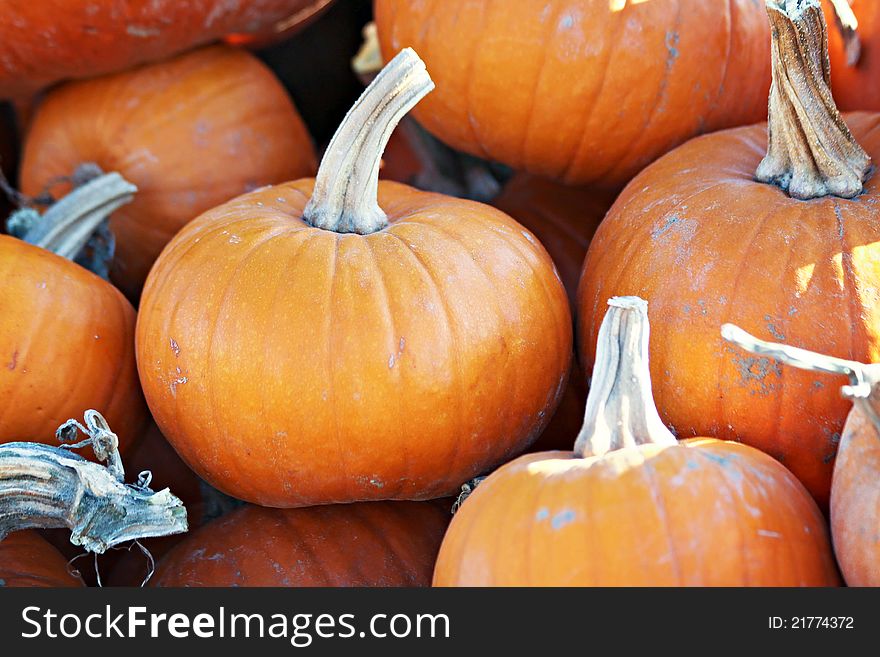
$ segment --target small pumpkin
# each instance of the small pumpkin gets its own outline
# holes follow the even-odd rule
[[[844,111],[863,110],[880,111],[880,87],[877,83],[880,72],[880,5],[873,0],[822,0],[829,26],[829,47],[831,66],[833,71],[832,84],[835,99],[839,108]]]
[[[36,198],[47,191],[57,197],[66,191],[65,185],[52,185],[58,179],[71,176],[83,163],[95,163],[103,170],[117,172],[139,188],[134,201],[111,216],[110,226],[117,244],[110,278],[132,301],[138,298],[147,272],[166,243],[182,226],[202,212],[246,191],[313,172],[316,160],[307,131],[285,90],[269,70],[250,53],[225,46],[213,46],[121,73],[85,81],[68,83],[49,92],[37,109],[25,141],[20,181],[23,193]]]
[[[306,179],[250,193],[204,214],[179,232],[159,258],[145,286],[136,334],[141,382],[157,423],[183,459],[204,479],[227,494],[258,504],[283,507],[385,499],[426,499],[454,494],[463,482],[524,450],[550,419],[564,387],[571,354],[571,319],[565,293],[547,253],[530,233],[506,215],[488,206],[377,180],[381,153],[395,122],[433,86],[421,60],[407,49],[384,69],[350,112],[328,148],[316,180]]]
[[[0,541],[0,587],[72,588],[85,586],[80,578],[71,574],[66,559],[34,530],[14,532]]]
[[[34,92],[62,80],[84,78],[125,70],[144,63],[160,60],[231,34],[248,35],[265,38],[267,31],[277,31],[283,22],[294,24],[317,5],[326,4],[327,0],[200,0],[194,3],[175,0],[43,0],[34,3],[26,0],[9,0],[4,5],[4,20],[0,25],[0,99]]]
[[[39,221],[38,225],[24,235],[32,244],[8,235],[0,235],[0,347],[0,395],[4,409],[0,416],[0,443],[23,440],[56,445],[55,430],[69,418],[81,416],[83,409],[99,409],[117,430],[123,453],[139,438],[146,418],[146,409],[138,380],[134,352],[135,310],[116,288],[73,261],[87,238],[105,218],[103,212],[130,198],[130,187],[112,174],[94,181],[72,194]]]
[[[547,452],[523,456],[501,467],[478,486],[456,513],[440,549],[433,580],[434,586],[830,586],[839,583],[823,517],[804,487],[780,463],[753,448],[737,443],[701,438],[678,443],[660,419],[652,398],[648,354],[649,330],[646,303],[639,298],[612,298],[598,337],[597,356],[582,430],[572,452]]]
[[[844,426],[833,474],[830,504],[831,533],[835,554],[846,583],[850,586],[880,586],[880,442],[880,364],[865,364],[827,356],[786,345],[761,340],[732,325],[727,325],[721,330],[725,339],[757,355],[773,358],[784,364],[815,372],[835,373],[850,377],[850,385],[841,387],[843,397],[854,402]]]
[[[193,533],[171,551],[160,563],[153,584],[160,587],[260,587],[273,586],[296,587],[379,587],[404,587],[429,586],[437,551],[451,516],[448,502],[381,502],[282,510],[248,506],[212,522]]]
[[[438,83],[438,92],[415,111],[415,117],[428,129],[456,149],[569,184],[599,183],[619,188],[647,164],[695,134],[761,120],[770,78],[767,26],[757,2],[736,0],[727,3],[702,0],[653,0],[644,3],[613,0],[519,0],[515,3],[484,0],[458,3],[454,12],[443,2],[407,2],[376,0],[373,8],[385,60],[406,46],[423,53]]]
[[[567,186],[527,174],[519,173],[509,180],[492,204],[514,218],[534,234],[548,251],[555,264],[572,306],[575,307],[577,289],[581,268],[592,236],[614,199],[612,194],[588,188]],[[586,375],[576,361],[572,366],[568,383],[557,411],[537,441],[531,446],[530,451],[568,448],[577,436],[583,422],[583,406],[587,395]]]
[[[861,113],[840,116],[831,99],[824,19],[818,0],[767,1],[773,28],[774,87],[770,97],[769,128],[763,124],[697,137],[644,170],[621,194],[597,231],[584,264],[577,302],[579,351],[585,368],[593,362],[595,340],[607,298],[632,293],[651,299],[655,311],[653,361],[656,400],[666,423],[681,437],[704,435],[741,440],[781,460],[807,487],[823,507],[827,505],[834,459],[848,405],[836,392],[834,379],[820,374],[782,371],[769,360],[744,356],[723,343],[716,327],[731,321],[758,335],[799,344],[816,351],[867,361],[880,360],[880,299],[875,288],[880,265],[880,229],[875,212],[880,193],[877,176],[870,177],[870,159],[880,157],[880,115]]]

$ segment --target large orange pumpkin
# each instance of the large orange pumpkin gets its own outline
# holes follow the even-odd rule
[[[880,364],[865,365],[860,363],[821,355],[801,349],[757,339],[735,326],[727,325],[722,329],[725,339],[758,355],[773,358],[785,364],[816,372],[835,373],[848,376],[852,385],[842,387],[843,397],[854,402],[845,424],[833,473],[830,506],[831,530],[835,554],[846,583],[851,586],[880,586],[880,414]]]
[[[536,236],[552,257],[573,307],[575,303],[581,268],[592,236],[614,199],[612,194],[586,188],[567,186],[526,174],[520,173],[511,178],[493,204],[517,220]],[[531,451],[569,448],[582,426],[584,404],[587,392],[586,377],[576,361],[572,366],[568,384],[555,414],[539,438],[531,447]]]
[[[654,159],[696,134],[759,120],[765,110],[766,92],[770,79],[767,26],[758,3],[748,0],[709,3],[705,0],[653,0],[644,3],[621,0],[518,0],[514,2],[463,0],[452,9],[445,0],[414,3],[395,0],[375,0],[375,17],[385,59],[408,45],[423,54],[439,90],[415,111],[417,120],[455,148],[520,169],[569,183],[599,183],[619,187]]]
[[[234,33],[239,34],[239,40],[249,33],[260,39],[296,23],[317,5],[326,4],[327,0],[206,0],[182,2],[175,0],[6,0],[3,5],[4,19],[0,24],[0,98],[25,94],[65,79],[89,77],[124,70],[140,64],[164,58]]]
[[[136,370],[134,348],[135,310],[116,288],[82,267],[39,246],[26,243],[11,236],[0,235],[0,354],[0,399],[4,400],[0,414],[0,442],[29,441],[56,444],[55,431],[67,419],[81,416],[84,409],[98,409],[117,430],[123,452],[141,435],[146,413]]]
[[[831,100],[824,46],[825,26],[817,0],[803,0],[798,4],[768,5],[776,37],[773,69],[778,75],[770,103],[770,146],[764,124],[696,138],[644,170],[622,193],[596,233],[585,262],[578,296],[579,352],[586,367],[593,361],[594,345],[606,299],[625,293],[650,298],[655,312],[653,361],[656,399],[664,419],[681,438],[700,435],[742,440],[776,457],[795,473],[823,506],[827,504],[834,458],[849,405],[838,396],[833,378],[813,373],[781,371],[773,362],[732,352],[719,337],[718,326],[729,320],[759,335],[792,342],[818,351],[868,361],[880,359],[880,295],[875,284],[880,271],[880,230],[876,210],[880,188],[877,176],[867,179],[869,156],[880,157],[880,114],[852,114],[841,119]]]
[[[191,534],[161,561],[153,584],[162,587],[241,587],[390,586],[428,586],[439,546],[451,516],[448,502],[381,502],[282,510],[248,506],[213,522]]]
[[[206,213],[183,229],[160,256],[145,286],[137,335],[138,362],[142,382],[156,422],[184,459],[209,483],[234,496],[268,506],[306,506],[322,503],[390,499],[425,499],[453,494],[465,481],[521,452],[540,432],[554,410],[565,383],[571,352],[571,319],[563,288],[547,253],[528,231],[504,214],[485,205],[444,196],[377,179],[381,151],[396,120],[433,86],[415,53],[406,50],[377,77],[346,118],[329,147],[316,180],[301,180],[248,194]]]
[[[66,588],[83,586],[82,580],[70,573],[67,561],[62,555],[36,532],[31,530],[12,533],[0,542],[0,587],[21,587]]]
[[[845,111],[860,110],[880,111],[880,25],[880,4],[874,0],[822,0],[829,26],[829,47],[832,70],[832,85],[835,99],[840,109]],[[848,48],[852,38],[837,17],[839,11],[845,18],[855,17],[857,26],[855,32],[857,46]],[[845,12],[849,6],[851,12]]]
[[[110,279],[132,299],[136,301],[149,268],[165,244],[182,226],[202,212],[246,191],[314,172],[315,160],[310,138],[284,88],[261,62],[247,52],[217,45],[129,71],[92,80],[69,83],[50,92],[36,111],[25,141],[20,183],[24,193],[35,197],[48,188],[57,195],[65,188],[50,186],[53,180],[73,174],[82,163],[97,163],[103,170],[118,172],[140,189],[133,202],[113,215],[110,226],[116,237],[116,253]]]
[[[839,583],[823,516],[805,489],[782,465],[760,451],[742,444],[703,438],[678,443],[661,421],[652,398],[648,356],[647,304],[636,297],[613,299],[598,336],[597,355],[583,428],[573,450],[525,455],[500,468],[479,485],[457,512],[440,548],[433,581],[436,586],[829,586]]]

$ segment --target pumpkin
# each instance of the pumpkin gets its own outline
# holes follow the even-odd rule
[[[662,422],[652,399],[648,354],[649,329],[646,303],[637,297],[612,298],[598,337],[596,362],[582,430],[572,450],[527,454],[499,468],[480,484],[457,511],[441,546],[433,579],[434,586],[831,586],[839,582],[823,517],[804,487],[779,463],[756,449],[740,444],[703,438],[678,443]]]
[[[877,536],[880,522],[880,420],[878,416],[880,395],[880,364],[869,365],[814,353],[802,349],[758,339],[733,325],[727,325],[721,330],[725,339],[757,355],[769,357],[782,363],[815,372],[836,373],[850,377],[851,385],[840,388],[844,397],[854,403],[845,423],[833,474],[830,504],[831,531],[835,554],[846,583],[850,586],[880,586],[880,541]]]
[[[0,587],[68,588],[85,586],[80,578],[70,573],[67,561],[62,555],[36,532],[31,530],[12,533],[0,542]]]
[[[285,21],[295,23],[322,0],[201,0],[197,3],[174,0],[42,0],[35,2],[24,0],[8,0],[4,5],[4,20],[0,26],[0,97],[11,97],[29,93],[65,79],[90,77],[125,70],[144,63],[159,60],[234,33],[265,36],[267,32],[279,29]]]
[[[42,236],[31,244],[8,235],[0,235],[0,317],[0,397],[3,401],[3,411],[0,415],[0,442],[27,441],[56,444],[55,431],[65,420],[82,415],[83,409],[99,409],[117,430],[123,453],[140,435],[147,414],[137,375],[134,350],[135,311],[118,289],[70,260],[78,253],[84,237],[90,234],[103,216],[88,203],[90,189],[117,190],[111,175],[75,193],[57,208],[63,221],[55,223],[56,214],[46,216],[36,232]],[[65,212],[71,203],[79,211]]]
[[[111,279],[132,301],[137,299],[149,268],[169,239],[186,223],[209,208],[249,190],[314,171],[314,153],[306,129],[282,86],[262,63],[247,52],[217,45],[129,71],[92,80],[68,83],[50,92],[38,108],[25,140],[20,182],[24,193],[36,197],[47,190],[56,195],[65,192],[63,186],[52,186],[52,181],[73,174],[83,163],[95,163],[104,170],[117,172],[140,189],[134,201],[114,214],[109,225],[117,241]]]
[[[570,184],[598,183],[619,188],[648,163],[695,134],[760,120],[770,79],[767,26],[758,4],[750,0],[734,0],[728,3],[699,0],[654,0],[645,3],[620,0],[521,0],[515,3],[480,0],[458,3],[452,12],[446,2],[405,3],[394,0],[375,0],[375,18],[385,59],[407,45],[422,53],[437,80],[438,92],[415,111],[418,121],[454,148]]]
[[[299,5],[291,14],[257,32],[234,33],[226,36],[225,41],[232,45],[243,46],[255,50],[266,48],[286,40],[314,22],[329,8],[333,0],[300,0]]]
[[[493,201],[493,205],[516,219],[536,236],[552,257],[573,307],[576,301],[576,293],[582,265],[592,236],[614,199],[613,195],[597,190],[562,185],[532,175],[519,173],[510,179],[499,196]],[[557,411],[538,440],[530,447],[531,451],[542,451],[550,449],[565,449],[572,444],[581,427],[587,390],[585,374],[576,361],[569,376],[569,381]]]
[[[153,584],[160,587],[261,587],[272,586],[299,587],[334,586],[409,587],[430,585],[435,558],[450,517],[449,504],[439,502],[377,502],[283,510],[248,506],[212,522],[190,535],[167,555],[159,565]]]
[[[875,0],[822,0],[829,24],[834,23],[829,29],[829,46],[831,65],[833,71],[832,84],[834,96],[839,108],[846,111],[859,110],[880,111],[880,88],[877,83],[880,73],[880,6]]]
[[[767,3],[774,28],[774,89],[770,99],[769,149],[765,124],[741,128],[696,138],[647,168],[623,191],[597,231],[584,264],[577,302],[579,351],[585,367],[590,367],[604,302],[614,295],[635,294],[651,299],[655,311],[653,365],[656,399],[665,422],[681,437],[705,435],[742,440],[781,460],[807,487],[823,507],[827,506],[834,458],[848,407],[835,391],[834,379],[820,374],[782,371],[769,360],[745,356],[724,345],[717,327],[731,321],[760,336],[792,342],[822,352],[869,361],[880,358],[880,300],[874,283],[880,271],[880,230],[874,209],[880,195],[877,176],[866,180],[870,157],[880,156],[880,116],[873,114],[838,115],[829,92],[824,20],[817,0],[787,3]]]
[[[482,204],[420,191],[378,178],[380,155],[396,120],[433,86],[416,53],[407,49],[387,66],[352,109],[328,147],[316,180],[306,179],[257,191],[226,203],[188,224],[171,242],[156,263],[145,286],[136,336],[140,377],[157,424],[185,461],[205,480],[227,494],[266,506],[291,507],[328,503],[390,499],[426,499],[452,495],[463,482],[523,451],[550,419],[564,387],[571,354],[571,318],[564,291],[549,256],[532,235],[505,214]]]

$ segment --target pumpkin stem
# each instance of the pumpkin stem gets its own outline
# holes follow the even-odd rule
[[[647,443],[673,445],[678,442],[660,418],[652,396],[649,362],[649,325],[646,301],[637,297],[614,297],[608,301],[609,308],[600,327],[589,395],[587,400],[584,424],[574,446],[575,455],[584,458],[602,455],[615,450]]]
[[[42,247],[70,260],[75,259],[92,236],[112,213],[120,207],[132,201],[137,188],[116,172],[98,176],[76,187],[72,191],[49,207],[43,215],[24,231],[20,238],[24,241]]]
[[[796,199],[807,200],[830,195],[853,198],[862,192],[864,183],[872,169],[870,158],[853,137],[835,105],[830,88],[830,72],[826,24],[819,0],[766,0],[772,35],[772,84],[769,101],[768,152],[756,170],[756,180],[779,186]]]
[[[858,20],[849,3],[849,0],[830,0],[835,16],[835,21],[843,39],[846,55],[847,65],[853,67],[858,64],[861,54],[861,41],[858,29]]]
[[[784,364],[806,370],[847,376],[852,384],[841,388],[842,396],[852,401],[863,410],[875,425],[880,433],[880,418],[870,402],[873,399],[880,403],[880,364],[867,364],[825,355],[804,349],[760,339],[732,324],[725,324],[720,328],[723,339],[753,354],[768,356]]]
[[[89,437],[82,442],[55,447],[37,443],[17,442],[0,445],[0,541],[10,532],[32,528],[53,528],[66,527],[71,530],[71,542],[90,552],[101,553],[118,544],[142,538],[164,536],[187,531],[186,511],[181,501],[167,489],[155,493],[149,487],[149,472],[142,472],[136,485],[123,483],[123,470],[118,451],[118,440],[101,415],[95,411],[87,411],[84,426],[73,420],[63,423],[56,435],[63,440],[75,439],[77,430],[83,430]],[[97,458],[107,464],[93,463],[69,450],[91,445]]]
[[[378,204],[378,177],[382,153],[396,125],[406,113],[434,87],[424,63],[412,49],[406,48],[390,61],[374,79],[348,113],[328,146],[318,171],[313,194],[304,211],[304,219],[309,225],[339,233],[371,234],[387,226],[387,217]]]

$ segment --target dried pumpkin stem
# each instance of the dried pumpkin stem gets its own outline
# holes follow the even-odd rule
[[[841,388],[842,396],[859,405],[880,431],[880,418],[868,400],[873,396],[880,402],[880,364],[867,364],[825,355],[788,345],[762,340],[732,324],[725,324],[720,328],[723,339],[753,354],[770,357],[784,364],[805,370],[847,376],[852,384]]]
[[[637,297],[615,297],[608,301],[609,307],[599,331],[595,361],[586,408],[584,425],[576,441],[574,449],[575,454],[583,458],[601,455],[615,450],[647,443],[671,445],[676,444],[676,439],[662,421],[653,400],[649,364],[649,324],[647,312],[647,302]]]
[[[117,173],[109,173],[97,177],[75,188],[68,194],[51,206],[42,216],[22,237],[23,241],[42,247],[68,259],[74,259],[99,227],[114,211],[133,200],[137,188]]]
[[[768,131],[769,139],[767,154],[756,170],[756,178],[760,181],[777,185],[787,191],[791,197],[806,200],[833,195],[851,199],[860,193],[872,167],[870,158],[856,141],[838,111],[831,94],[826,24],[819,0],[766,0],[772,35],[772,67],[773,81],[770,94]]]
[[[378,177],[382,153],[395,127],[403,116],[435,87],[427,72],[424,63],[412,49],[403,50],[385,66],[349,111],[330,143],[320,165],[313,194],[304,211],[304,219],[313,226],[339,233],[370,234],[387,226],[387,217],[378,204]]]
[[[102,553],[111,547],[131,540],[182,533],[187,530],[186,511],[181,501],[167,489],[155,493],[144,485],[127,485],[122,480],[122,467],[118,452],[118,441],[98,412],[89,411],[86,416],[86,428],[72,420],[64,424],[58,431],[62,435],[71,427],[82,427],[90,437],[77,445],[57,447],[34,443],[19,442],[0,445],[0,541],[10,532],[32,528],[67,528],[71,530],[71,542],[91,552]],[[107,465],[88,461],[69,449],[91,445],[97,458],[106,461]]]
[[[852,67],[856,66],[859,61],[861,54],[861,40],[858,31],[858,20],[849,3],[849,0],[829,0],[832,6],[835,14],[835,21],[843,39],[848,66]]]

